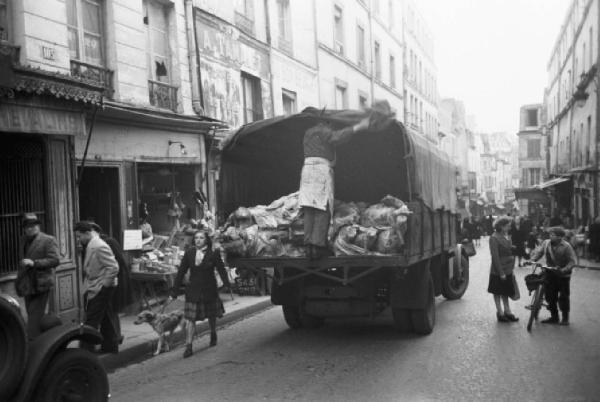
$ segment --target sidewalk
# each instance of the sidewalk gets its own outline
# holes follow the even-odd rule
[[[98,356],[107,371],[113,371],[118,368],[123,367],[135,361],[139,361],[151,357],[156,348],[158,336],[149,324],[134,325],[135,315],[120,316],[121,330],[124,340],[120,346],[118,354],[103,354]],[[217,320],[217,327],[221,327],[271,307],[270,296],[242,296],[234,295],[232,300],[230,294],[221,293],[222,298],[226,313],[222,318]],[[173,350],[184,343],[185,335],[180,326],[170,339],[171,353],[182,353],[183,349]],[[179,309],[183,312],[184,304],[183,296],[168,305],[165,310],[166,313]],[[196,322],[196,341],[204,333],[208,331],[208,320]],[[159,312],[162,306],[156,306],[152,309]]]
[[[593,260],[587,259],[580,257],[578,267],[593,270],[600,270],[600,262],[597,262]]]

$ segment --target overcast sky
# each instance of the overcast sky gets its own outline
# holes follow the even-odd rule
[[[474,114],[478,131],[487,132],[503,131],[514,134],[518,131],[520,105],[542,102],[547,79],[546,64],[571,0],[415,0],[417,6],[434,36],[435,56],[438,80],[438,89],[441,97],[451,97],[464,101],[467,115]]]

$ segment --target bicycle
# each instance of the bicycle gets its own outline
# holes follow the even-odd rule
[[[533,322],[538,320],[539,311],[541,310],[542,306],[547,306],[543,301],[545,293],[545,280],[547,271],[554,271],[557,269],[553,267],[544,266],[538,263],[525,262],[526,265],[533,265],[533,269],[532,273],[525,276],[525,282],[530,295],[533,293],[530,304],[525,308],[530,310],[530,316],[527,325],[527,331],[531,332]],[[537,274],[536,273],[537,268],[540,268],[541,272]]]

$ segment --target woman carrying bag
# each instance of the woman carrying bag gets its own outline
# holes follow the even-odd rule
[[[495,304],[497,311],[496,315],[499,322],[515,322],[519,320],[511,311],[508,299],[518,300],[520,295],[516,281],[513,274],[514,264],[513,247],[509,236],[509,232],[511,225],[511,220],[506,217],[500,217],[494,225],[495,232],[490,237],[489,244],[491,256],[491,267],[489,279],[488,292],[493,294]]]
[[[219,250],[212,250],[212,242],[206,231],[200,230],[195,232],[193,239],[194,246],[186,251],[179,267],[177,276],[171,294],[172,299],[177,298],[179,289],[188,270],[190,271],[189,282],[185,289],[185,301],[184,316],[186,328],[186,348],[182,357],[186,358],[192,355],[192,343],[195,330],[195,322],[208,319],[210,330],[210,346],[217,345],[216,319],[222,317],[225,312],[223,304],[219,296],[215,274],[216,269],[225,287],[231,287]]]

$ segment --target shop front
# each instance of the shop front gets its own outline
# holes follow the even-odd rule
[[[41,230],[57,238],[61,262],[55,270],[55,285],[50,295],[49,311],[61,317],[65,321],[77,319],[81,305],[80,292],[81,275],[78,269],[73,224],[76,213],[76,198],[74,162],[71,152],[75,137],[84,135],[85,129],[84,111],[101,102],[103,88],[79,82],[71,77],[20,66],[15,63],[10,69],[12,78],[0,84],[0,291],[15,295],[14,282],[17,273],[22,244],[21,220],[23,212],[35,213],[41,221]],[[53,93],[48,93],[51,86]]]
[[[156,297],[157,292],[172,286],[176,271],[185,248],[191,244],[192,233],[199,227],[211,223],[207,211],[212,207],[207,201],[207,178],[205,137],[223,125],[218,121],[190,116],[152,112],[112,104],[97,114],[92,138],[76,137],[75,150],[79,170],[83,166],[79,197],[80,219],[93,220],[100,225],[104,232],[119,242],[129,263],[135,302],[145,303]]]
[[[517,188],[515,191],[515,195],[518,205],[519,205],[520,215],[529,217],[535,225],[542,225],[549,210],[550,200],[546,192],[537,188]]]

